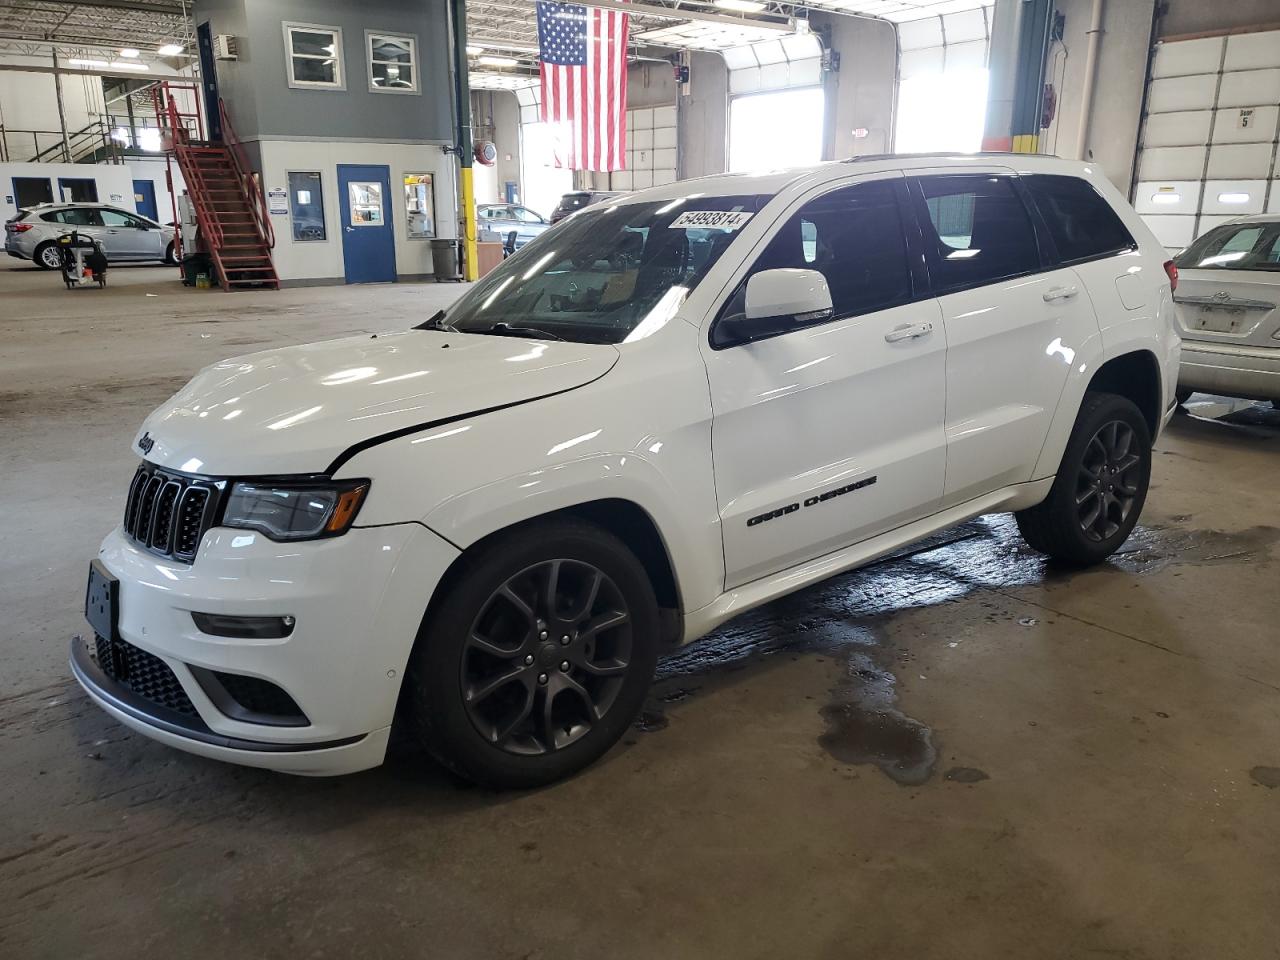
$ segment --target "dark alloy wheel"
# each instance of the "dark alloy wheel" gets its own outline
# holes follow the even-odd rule
[[[626,600],[612,579],[592,564],[570,559],[552,559],[531,566],[507,580],[491,594],[473,623],[465,642],[461,666],[461,683],[466,712],[478,731],[501,750],[516,755],[540,755],[564,748],[583,738],[614,707],[632,656],[632,623]]]
[[[1081,530],[1089,540],[1100,543],[1115,535],[1127,522],[1139,494],[1141,457],[1136,451],[1136,441],[1133,429],[1122,420],[1112,420],[1096,431],[1087,445],[1078,470],[1076,495],[1077,515]]]
[[[425,615],[410,660],[402,697],[403,716],[432,755],[458,774],[482,784],[503,788],[533,787],[561,779],[592,763],[620,739],[642,706],[655,667],[660,627],[657,601],[645,567],[621,540],[604,528],[572,517],[533,522],[490,537],[466,551],[439,585]]]
[[[1114,553],[1128,537],[1141,514],[1149,484],[1151,468],[1151,428],[1135,404],[1126,397],[1097,391],[1085,394],[1051,490],[1042,503],[1015,514],[1020,532],[1031,547],[1060,561],[1081,565],[1097,563]]]

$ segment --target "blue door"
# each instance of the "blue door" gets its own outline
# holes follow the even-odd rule
[[[360,165],[338,164],[339,191],[341,199],[345,277],[347,283],[391,282],[396,280],[395,253],[391,215],[390,173],[386,165]]]
[[[133,180],[136,211],[140,214],[155,221],[159,221],[154,183],[150,180]]]

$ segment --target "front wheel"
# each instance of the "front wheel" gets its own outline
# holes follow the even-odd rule
[[[175,248],[175,244],[171,241],[167,246],[163,260],[164,264],[172,266],[178,264]]]
[[[1147,495],[1151,469],[1151,434],[1145,419],[1132,400],[1114,394],[1089,392],[1085,395],[1055,481],[1045,502],[1015,514],[1020,532],[1031,547],[1054,558],[1081,566],[1096,563],[1112,555],[1129,536],[1139,517]]]
[[[419,737],[434,756],[457,773],[476,782],[499,788],[533,787],[561,779],[591,764],[620,738],[641,708],[655,667],[659,632],[658,604],[643,566],[623,543],[603,528],[574,519],[535,524],[494,538],[460,561],[464,566],[444,586],[443,599],[432,606],[421,627],[406,677],[406,706]]]

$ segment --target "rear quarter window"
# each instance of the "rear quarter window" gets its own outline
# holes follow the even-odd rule
[[[1047,228],[1056,250],[1058,263],[1071,263],[1097,259],[1136,249],[1135,240],[1113,209],[1086,180],[1071,176],[1035,174],[1022,178]]]

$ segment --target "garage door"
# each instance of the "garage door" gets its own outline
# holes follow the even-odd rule
[[[1169,250],[1180,249],[1211,228],[1231,218],[1247,214],[1280,211],[1280,188],[1277,184],[1276,142],[1280,127],[1280,30],[1228,36],[1160,42],[1153,58],[1147,109],[1140,144],[1134,206]]]
[[[975,151],[981,148],[985,120],[992,17],[992,7],[984,6],[898,24],[899,63],[894,148],[895,152]]]
[[[610,189],[626,191],[675,182],[677,175],[677,113],[675,104],[660,106],[627,110],[627,136],[626,169],[612,173]]]

